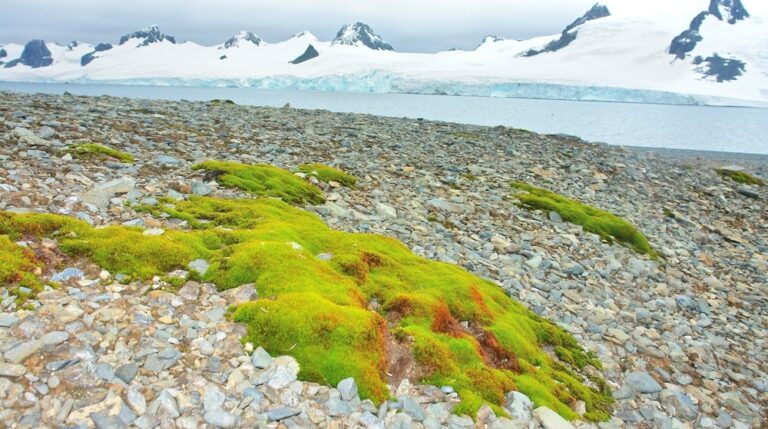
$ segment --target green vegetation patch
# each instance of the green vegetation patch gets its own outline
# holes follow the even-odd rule
[[[280,168],[265,164],[250,165],[227,161],[206,161],[191,167],[195,170],[204,170],[217,174],[219,183],[223,185],[240,189],[258,196],[264,196],[280,198],[289,203],[299,205],[308,203],[313,204],[322,204],[325,200],[321,190],[294,174]]]
[[[117,150],[104,145],[93,143],[85,143],[71,146],[67,148],[67,152],[71,153],[74,157],[81,158],[86,157],[107,158],[111,158],[123,163],[134,163],[134,157],[128,153]]]
[[[335,181],[341,185],[350,188],[354,188],[357,182],[357,178],[343,171],[323,164],[314,163],[310,164],[301,164],[298,168],[301,172],[314,177],[323,182]]]
[[[761,186],[765,185],[764,181],[747,173],[743,171],[734,170],[728,169],[717,169],[716,171],[721,177],[729,179],[742,184],[756,185]]]
[[[17,303],[21,304],[28,298],[41,291],[43,286],[39,279],[34,273],[39,267],[34,254],[29,250],[20,246],[11,240],[8,236],[4,234],[0,236],[0,286],[8,289],[11,294],[17,297]]]
[[[579,202],[547,190],[535,187],[525,183],[516,182],[511,185],[520,190],[525,191],[515,196],[520,200],[522,206],[531,209],[538,209],[546,211],[555,211],[566,221],[583,226],[584,230],[597,234],[602,238],[610,242],[616,241],[631,248],[640,253],[649,255],[653,259],[657,259],[657,255],[644,235],[636,229],[636,227],[626,220],[611,213]]]
[[[499,287],[456,266],[418,257],[399,241],[379,235],[346,233],[329,229],[319,217],[273,198],[238,200],[193,197],[186,201],[160,204],[158,210],[181,219],[192,220],[193,231],[167,231],[156,238],[143,235],[140,229],[122,226],[96,229],[77,219],[57,215],[0,213],[0,233],[13,239],[31,235],[58,239],[62,251],[73,256],[84,256],[113,273],[125,273],[139,279],[161,276],[200,257],[212,264],[202,278],[224,289],[254,282],[261,298],[232,309],[231,318],[248,326],[244,340],[262,346],[274,354],[292,354],[301,365],[300,378],[333,385],[345,377],[356,377],[362,397],[380,401],[388,398],[387,376],[402,371],[391,357],[393,350],[405,350],[422,382],[453,386],[463,398],[455,412],[474,414],[483,403],[490,403],[498,413],[506,392],[516,389],[530,396],[538,406],[546,405],[570,420],[578,416],[569,406],[579,400],[586,401],[589,420],[605,420],[611,415],[612,395],[601,378],[585,375],[601,363],[591,354],[584,351],[572,336],[509,298]],[[248,174],[218,163],[205,167],[225,170],[239,180],[255,175],[248,165]]]

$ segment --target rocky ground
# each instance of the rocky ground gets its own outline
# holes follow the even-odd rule
[[[589,144],[568,136],[545,136],[508,128],[490,128],[364,115],[198,103],[0,93],[0,210],[48,212],[73,215],[95,225],[127,224],[166,229],[182,227],[176,222],[135,212],[125,201],[153,204],[161,196],[232,194],[188,167],[204,159],[229,159],[247,163],[270,163],[289,169],[305,162],[322,162],[344,169],[361,179],[354,190],[325,185],[328,203],[311,207],[333,227],[354,232],[378,232],[397,237],[422,256],[458,264],[497,283],[537,313],[559,323],[599,356],[616,399],[614,418],[600,427],[765,428],[768,403],[768,298],[768,188],[739,185],[717,176],[713,168],[733,164],[732,160],[656,153]],[[17,427],[429,427],[570,427],[514,392],[506,403],[511,419],[494,416],[490,409],[482,409],[476,421],[449,413],[458,396],[449,389],[404,383],[392,387],[394,399],[380,406],[359,399],[353,379],[330,388],[296,380],[297,364],[291,357],[271,357],[256,345],[239,343],[245,328],[226,321],[225,306],[254,294],[247,286],[221,294],[208,284],[189,282],[173,293],[162,280],[122,284],[109,273],[82,261],[59,261],[42,272],[64,286],[44,292],[20,309],[7,290],[0,290],[0,426]],[[555,214],[527,211],[513,204],[511,180],[527,181],[613,212],[635,223],[664,258],[657,263],[560,220]],[[133,154],[134,164],[74,158],[63,151],[69,144],[98,142]],[[768,163],[758,158],[738,160],[743,167],[766,178]],[[55,240],[27,244],[57,255]]]

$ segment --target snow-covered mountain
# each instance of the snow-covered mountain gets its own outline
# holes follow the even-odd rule
[[[343,26],[332,41],[322,41],[309,32],[302,32],[284,41],[268,43],[252,32],[242,31],[218,46],[205,46],[164,34],[156,25],[121,36],[117,44],[101,43],[95,45],[79,42],[62,45],[34,39],[25,45],[10,44],[0,45],[0,80],[17,81],[220,86],[246,86],[262,88],[414,93],[694,104],[727,104],[768,106],[768,17],[749,10],[745,0],[685,0],[685,5],[644,14],[628,13],[620,0],[607,0],[615,3],[597,4],[558,33],[522,40],[488,35],[475,50],[455,50],[433,53],[397,52],[367,25],[360,22]]]

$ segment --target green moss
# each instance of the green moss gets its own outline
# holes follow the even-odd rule
[[[299,165],[298,170],[308,175],[313,176],[323,182],[335,181],[341,185],[350,188],[354,188],[357,181],[357,178],[347,173],[335,168],[322,164],[312,163],[314,164],[303,164]]]
[[[6,235],[0,235],[0,286],[8,289],[12,295],[17,296],[17,304],[20,305],[26,300],[42,290],[43,286],[39,280],[33,273],[39,267],[35,257],[31,251],[20,246],[15,243]]]
[[[499,287],[453,265],[422,259],[397,240],[373,234],[353,234],[331,230],[316,216],[275,199],[227,200],[193,196],[187,201],[161,204],[157,210],[182,219],[194,219],[197,229],[185,232],[168,231],[159,237],[144,236],[139,229],[120,226],[96,229],[76,219],[49,215],[0,213],[0,233],[12,236],[36,235],[57,238],[64,253],[87,257],[111,272],[129,274],[139,279],[167,273],[199,257],[212,263],[204,278],[222,289],[254,282],[261,298],[232,309],[231,318],[248,326],[244,340],[260,345],[275,354],[291,354],[300,362],[302,379],[334,384],[347,376],[355,376],[362,396],[379,401],[387,398],[387,352],[391,341],[399,341],[401,347],[410,347],[422,382],[453,386],[463,398],[455,412],[474,414],[483,403],[489,403],[500,415],[505,393],[515,388],[530,396],[538,406],[548,406],[567,418],[577,417],[568,405],[579,399],[586,401],[590,418],[606,419],[612,403],[610,391],[586,387],[586,383],[605,386],[581,373],[581,368],[600,363],[584,351],[569,334],[509,298]],[[369,310],[369,302],[377,300],[379,311]],[[330,260],[316,258],[321,252],[333,255]],[[555,350],[559,358],[546,350]]]
[[[749,174],[743,171],[732,170],[728,169],[717,169],[716,171],[721,177],[729,179],[742,184],[756,185],[761,186],[765,185],[764,181]]]
[[[597,234],[602,238],[610,242],[616,241],[640,253],[649,255],[653,259],[659,258],[643,234],[638,231],[631,223],[611,213],[579,202],[547,190],[535,187],[525,183],[515,182],[512,186],[525,192],[516,195],[523,207],[548,211],[555,211],[566,221],[583,226],[586,231]]]
[[[205,170],[219,175],[218,180],[223,185],[240,189],[258,196],[276,197],[293,204],[321,204],[325,201],[322,193],[318,188],[303,180],[299,177],[287,171],[273,166],[264,164],[248,165],[235,162],[221,161],[206,161],[193,166],[193,170]]]
[[[100,144],[90,143],[81,144],[73,145],[65,149],[75,157],[79,158],[90,157],[111,158],[123,163],[134,163],[134,157],[127,153]]]
[[[211,101],[210,99],[210,104],[215,105],[235,105],[237,104],[233,101],[228,99],[212,99]]]

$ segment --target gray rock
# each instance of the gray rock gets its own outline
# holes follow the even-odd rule
[[[113,379],[115,375],[113,367],[108,363],[103,362],[96,365],[96,369],[95,371],[97,376],[102,379],[109,381]]]
[[[144,396],[141,392],[137,387],[132,387],[127,390],[126,397],[126,402],[135,413],[140,416],[145,414],[147,407],[146,400]]]
[[[223,404],[226,398],[225,394],[215,385],[207,385],[204,391],[203,400],[203,406],[206,411],[211,411],[219,409]]]
[[[139,369],[138,365],[133,363],[129,363],[118,367],[114,372],[115,377],[127,384],[130,384],[137,374]]]
[[[124,422],[117,416],[109,416],[103,413],[99,412],[90,413],[90,417],[96,429],[121,429],[128,428],[128,425]]]
[[[81,195],[83,202],[104,208],[108,206],[111,198],[117,194],[127,193],[135,188],[135,182],[132,178],[124,177],[125,178],[118,179],[108,182],[95,185],[93,188]]]
[[[18,377],[24,375],[27,371],[25,366],[20,364],[0,362],[0,376],[5,377]]]
[[[332,397],[328,400],[326,404],[328,411],[329,416],[334,417],[345,416],[351,414],[353,410],[349,403],[341,399]]]
[[[671,409],[675,417],[688,422],[694,421],[698,418],[699,414],[698,408],[686,394],[680,391],[674,390],[663,390],[660,395],[660,401],[667,409]]]
[[[180,166],[181,162],[178,158],[166,155],[156,155],[153,159],[153,163],[159,166],[169,168],[175,168]]]
[[[148,408],[148,412],[155,414],[166,414],[172,418],[176,418],[180,416],[180,412],[176,398],[172,394],[168,389],[163,389],[152,402]]]
[[[563,223],[563,220],[561,216],[558,212],[552,211],[550,211],[548,215],[549,219],[553,222],[558,223]]]
[[[207,260],[201,259],[197,259],[192,261],[187,265],[189,269],[196,272],[201,275],[204,275],[208,269],[210,265]]]
[[[506,396],[506,400],[503,406],[505,410],[507,410],[512,418],[525,422],[529,422],[532,420],[533,402],[525,395],[519,392],[513,391]]]
[[[398,398],[398,402],[399,402],[404,412],[414,419],[414,420],[419,422],[424,420],[425,416],[424,412],[418,402],[411,398],[406,396]]]
[[[192,181],[191,188],[193,194],[203,196],[208,195],[212,192],[212,188],[204,182],[198,181]]]
[[[208,423],[217,427],[224,428],[232,428],[236,426],[238,422],[238,417],[235,415],[221,409],[208,410],[204,415],[204,420]]]
[[[56,273],[51,277],[51,281],[62,283],[67,281],[71,279],[81,279],[85,276],[84,272],[79,269],[75,268],[66,268],[65,270]]]
[[[253,366],[257,368],[262,368],[260,369],[266,368],[271,364],[273,360],[269,353],[261,347],[258,347],[253,353],[251,357],[251,361]]]
[[[267,411],[267,416],[269,421],[280,421],[292,417],[297,416],[301,414],[301,410],[295,408],[287,407],[282,407]]]
[[[15,314],[11,313],[0,313],[0,327],[4,328],[8,328],[13,326],[20,321],[19,320],[19,319]]]
[[[40,341],[42,342],[44,346],[49,346],[61,344],[69,339],[69,333],[62,331],[52,331],[54,332],[49,332],[40,337]]]
[[[544,429],[575,429],[573,425],[552,410],[546,407],[539,407],[533,410],[533,416],[537,419]]]
[[[338,383],[337,388],[339,391],[343,400],[349,401],[357,397],[358,393],[358,388],[355,382],[354,378],[350,377],[342,380]]]
[[[662,386],[657,382],[646,372],[637,371],[627,374],[625,378],[625,383],[632,388],[636,392],[645,394],[650,393],[657,393],[662,390]]]
[[[6,351],[4,355],[5,359],[13,363],[20,363],[28,357],[37,352],[42,348],[44,344],[39,340],[32,340],[18,345],[10,350]]]

